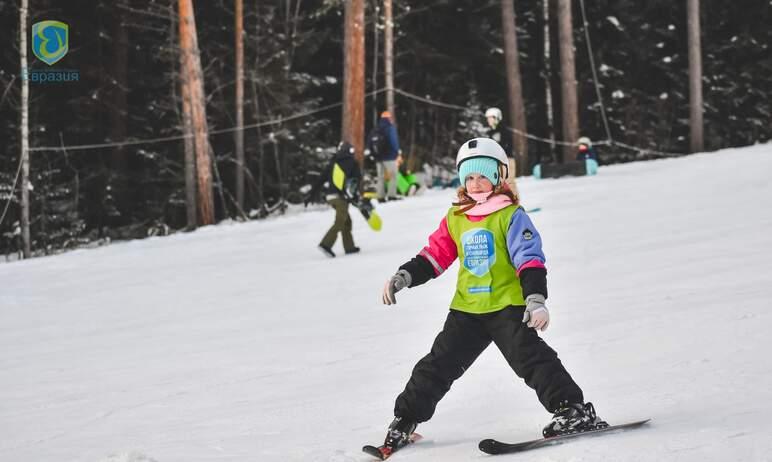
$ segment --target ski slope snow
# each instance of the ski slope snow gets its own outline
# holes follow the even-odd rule
[[[362,254],[327,259],[314,247],[332,220],[332,212],[324,207],[263,221],[207,227],[191,233],[118,244],[0,265],[0,462],[366,461],[360,446],[381,441],[392,416],[393,401],[443,325],[457,269],[421,287],[400,292],[393,308],[378,304],[384,280],[423,246],[453,198],[449,189],[378,207],[385,227],[376,234],[354,213],[354,233]],[[772,461],[772,205],[772,145],[758,145],[673,159],[604,167],[596,177],[519,182],[525,208],[542,207],[531,216],[544,239],[549,274],[551,326],[542,336],[552,345],[601,416],[612,424],[652,417],[648,428],[495,459],[527,461]],[[441,402],[433,420],[418,427],[426,439],[393,457],[395,461],[487,461],[476,443],[487,436],[512,441],[536,438],[549,417],[532,392],[514,375],[495,348],[489,348]]]

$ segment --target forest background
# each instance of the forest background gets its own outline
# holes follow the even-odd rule
[[[69,52],[56,67],[78,71],[79,81],[29,84],[30,226],[33,253],[43,254],[91,243],[169,233],[186,227],[184,121],[180,85],[179,13],[176,2],[145,0],[29,0],[29,23],[51,19],[69,24]],[[260,219],[302,202],[302,187],[315,179],[341,137],[344,55],[344,0],[265,0],[244,2],[244,141],[246,180],[242,207],[235,200],[236,165],[233,130],[237,119],[235,98],[234,1],[214,0],[194,2],[213,170],[215,219]],[[601,165],[689,153],[689,97],[686,1],[600,0],[586,3],[586,31],[578,1],[571,4],[580,133],[594,140],[607,140],[601,109],[605,109],[612,138],[637,149],[599,146]],[[501,107],[508,121],[507,85],[500,0],[402,0],[393,2],[395,111],[403,150],[410,169],[451,164],[458,144],[481,131],[486,107]],[[728,1],[702,0],[700,9],[704,112],[704,148],[708,150],[767,142],[772,134],[772,27],[772,3],[768,0]],[[520,73],[528,134],[528,165],[561,159],[560,150],[536,138],[566,140],[561,129],[557,9],[554,0],[549,5],[550,39],[545,41],[543,0],[515,1]],[[0,21],[4,46],[0,50],[0,250],[7,255],[21,250],[19,197],[21,73],[19,62],[19,2],[0,0]],[[381,2],[365,2],[365,124],[368,131],[384,108],[383,29]],[[600,92],[598,100],[586,38],[589,33]],[[544,94],[551,87],[552,125]],[[29,70],[48,67],[31,57]],[[544,60],[546,42],[550,42],[550,63]]]

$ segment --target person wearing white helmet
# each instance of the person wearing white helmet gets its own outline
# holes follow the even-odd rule
[[[434,341],[430,352],[417,363],[404,390],[396,399],[394,420],[389,427],[384,444],[389,453],[407,444],[417,425],[431,419],[437,405],[453,384],[491,343],[495,344],[516,374],[535,390],[540,402],[554,416],[543,432],[546,437],[608,426],[595,415],[593,404],[584,402],[583,392],[563,366],[556,353],[536,333],[548,327],[550,318],[545,302],[547,295],[546,269],[540,234],[503,178],[507,174],[508,158],[503,148],[495,141],[488,138],[475,138],[464,143],[458,151],[456,161],[461,186],[458,190],[458,198],[445,213],[437,230],[430,235],[428,245],[387,280],[382,293],[383,304],[396,305],[396,293],[402,289],[415,287],[441,275],[458,259],[460,263],[455,291],[443,329]]]
[[[577,139],[577,147],[578,151],[577,153],[576,160],[580,161],[593,160],[597,162],[597,154],[594,149],[591,142],[590,138],[584,136]]]
[[[486,110],[485,114],[487,125],[486,136],[496,141],[503,148],[507,155],[511,155],[512,151],[512,137],[510,133],[502,123],[503,118],[502,111],[496,107],[491,107]]]
[[[491,107],[486,110],[485,115],[486,118],[490,127],[494,127],[500,123],[502,119],[502,112],[499,108],[495,107]]]
[[[487,125],[486,136],[492,139],[501,145],[508,157],[514,155],[513,151],[512,134],[502,122],[502,111],[496,107],[492,107],[487,109],[485,113]],[[514,158],[509,158],[508,169],[510,173],[509,177],[504,178],[511,189],[516,195],[518,192],[515,177],[516,171],[516,167]]]

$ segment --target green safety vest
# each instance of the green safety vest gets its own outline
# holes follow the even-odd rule
[[[516,270],[511,262],[506,240],[507,232],[513,215],[520,206],[510,205],[487,216],[482,221],[472,222],[464,215],[455,215],[456,207],[452,207],[447,214],[447,225],[451,236],[456,244],[460,264],[455,294],[451,302],[451,309],[470,313],[479,314],[498,311],[510,305],[525,305],[520,282]]]

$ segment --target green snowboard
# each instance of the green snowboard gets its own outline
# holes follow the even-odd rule
[[[380,216],[375,212],[374,207],[369,199],[363,199],[358,202],[353,204],[361,213],[366,220],[371,229],[375,231],[380,231],[382,227],[382,221]]]

